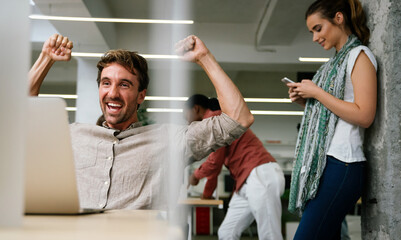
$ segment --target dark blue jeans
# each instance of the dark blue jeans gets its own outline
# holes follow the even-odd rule
[[[293,240],[340,240],[341,232],[341,224],[346,215],[361,196],[365,177],[365,162],[349,163],[345,163],[338,160],[331,156],[327,156],[327,163],[323,174],[320,180],[320,184],[315,198],[311,200],[307,203],[299,225]]]

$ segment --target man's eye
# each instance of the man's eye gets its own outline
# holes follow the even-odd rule
[[[108,82],[102,82],[102,85],[107,86],[111,84]]]

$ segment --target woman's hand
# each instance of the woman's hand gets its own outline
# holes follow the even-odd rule
[[[289,97],[291,101],[300,105],[303,107],[305,107],[306,103],[306,99],[302,98],[298,93],[293,90],[296,88],[292,87],[289,87],[289,92],[288,90]],[[288,84],[287,85],[288,87]]]
[[[297,95],[302,98],[304,99],[311,98],[316,98],[320,91],[324,91],[323,90],[310,80],[305,79],[298,83],[288,83],[287,86],[291,88],[290,89],[292,88],[292,91],[297,94],[295,95],[293,96],[295,97]]]

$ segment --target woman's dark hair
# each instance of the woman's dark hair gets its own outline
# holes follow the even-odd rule
[[[370,31],[366,23],[367,22],[365,13],[359,0],[316,0],[308,9],[305,15],[305,19],[309,16],[315,13],[320,13],[322,17],[328,20],[334,24],[333,20],[337,12],[343,13],[346,26],[350,29],[353,34],[355,34],[364,45],[367,45],[370,37]]]
[[[220,106],[218,101],[217,98],[209,98],[204,95],[200,94],[196,94],[190,97],[189,97],[185,104],[186,107],[188,108],[192,108],[196,105],[200,105],[202,107],[206,109],[209,109],[213,111],[220,110]]]

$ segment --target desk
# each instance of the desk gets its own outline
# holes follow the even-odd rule
[[[25,216],[23,220],[23,226],[19,228],[0,228],[0,239],[15,240],[84,240],[90,239],[103,240],[143,239],[150,240],[176,240],[183,239],[183,232],[177,227],[169,226],[168,222],[163,220],[159,216],[160,211],[146,210],[113,210],[98,214],[93,214],[77,216],[66,216],[32,215]]]
[[[181,204],[192,206],[195,207],[199,206],[200,207],[214,207],[223,208],[223,201],[221,200],[210,199],[192,198],[189,198],[181,200],[178,202]]]

